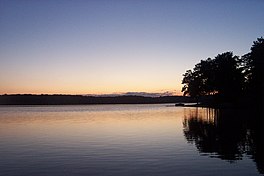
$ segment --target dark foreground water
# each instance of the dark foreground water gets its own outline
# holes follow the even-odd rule
[[[238,113],[232,110],[223,112],[219,110],[199,108],[176,107],[165,105],[88,105],[84,106],[36,106],[10,107],[0,106],[0,176],[28,176],[33,175],[40,176],[45,175],[49,176],[66,175],[112,175],[116,176],[157,175],[163,176],[172,175],[231,175],[258,175],[263,174],[263,130],[256,121],[246,119],[251,113]]]

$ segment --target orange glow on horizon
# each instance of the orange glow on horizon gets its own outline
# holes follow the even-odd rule
[[[161,81],[157,82],[148,82],[142,83],[145,81],[138,81],[138,83],[129,82],[127,79],[123,84],[121,83],[112,85],[110,81],[108,83],[100,82],[93,82],[93,85],[88,83],[76,82],[72,81],[67,83],[59,82],[54,83],[37,81],[33,82],[28,81],[23,84],[19,82],[13,83],[15,84],[9,83],[4,85],[0,85],[0,94],[71,94],[76,95],[83,94],[93,94],[97,95],[104,94],[123,94],[129,92],[134,92],[157,93],[163,93],[168,92],[174,95],[182,95],[181,91],[181,85],[174,84],[170,84],[167,82],[162,83]]]
[[[45,74],[45,72],[38,71],[30,72],[18,72],[2,79],[3,80],[0,86],[0,94],[116,94],[130,92],[162,93],[167,92],[171,92],[177,95],[182,95],[180,91],[181,89],[181,78],[170,72],[161,74],[161,73],[152,74],[138,71],[134,72],[130,71],[129,72],[123,71],[121,72],[113,70],[108,73],[108,71],[104,72],[101,71],[94,75],[89,74],[89,72],[73,72],[70,70],[64,69],[60,70],[64,72],[55,71],[52,73]]]
[[[120,94],[120,95],[128,93],[137,93],[156,94],[163,94],[165,95],[167,93],[174,96],[181,96],[182,94],[180,90],[175,90],[175,89],[173,90],[169,90],[163,91],[165,90],[157,91],[144,91],[140,90],[122,91],[84,91],[86,90],[80,91],[58,91],[54,90],[56,91],[44,90],[46,91],[38,90],[34,91],[28,90],[22,91],[16,90],[18,91],[2,90],[0,91],[0,95],[9,94],[34,94],[38,95],[43,94],[47,94],[51,95],[53,94],[78,95],[112,95],[110,94],[116,95]]]

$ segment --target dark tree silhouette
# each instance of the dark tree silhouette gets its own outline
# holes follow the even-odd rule
[[[246,54],[240,58],[238,56],[234,56],[232,52],[226,52],[218,55],[213,59],[209,58],[206,60],[201,60],[200,63],[196,64],[193,70],[187,70],[183,77],[182,83],[183,85],[182,92],[186,95],[193,97],[197,99],[202,96],[207,95],[214,95],[213,102],[212,101],[209,103],[224,104],[231,104],[244,105],[249,103],[247,102],[255,102],[250,104],[253,106],[258,106],[263,108],[264,96],[264,40],[262,37],[254,41],[250,52]]]
[[[199,73],[194,71],[194,72],[190,70],[187,70],[185,74],[183,75],[184,77],[182,81],[182,84],[185,84],[182,89],[182,92],[184,92],[184,95],[190,95],[192,97],[197,97],[201,95],[203,95],[202,87],[203,85],[202,79],[199,75]]]
[[[257,39],[258,40],[253,42],[253,46],[251,48],[251,52],[246,54],[247,55],[242,56],[244,72],[245,80],[246,78],[245,85],[245,92],[248,96],[249,99],[254,100],[255,103],[256,101],[256,104],[261,105],[263,106],[264,94],[264,40],[262,37]]]
[[[227,53],[220,54],[216,56],[214,61],[215,63],[213,69],[214,69],[214,73],[212,72],[213,75],[215,75],[215,80],[213,80],[213,83],[216,90],[222,101],[227,101],[231,102],[237,98],[241,93],[244,80],[242,72],[242,69],[238,66],[240,65],[240,61],[238,56],[233,56],[232,52],[225,52]]]
[[[185,95],[189,95],[193,97],[198,97],[202,95],[212,95],[216,94],[221,97],[221,100],[228,101],[232,100],[240,94],[242,90],[244,79],[240,65],[240,60],[238,56],[233,56],[233,52],[228,52],[217,55],[214,59],[208,58],[207,60],[203,60],[199,63],[195,65],[193,71],[189,70],[183,75],[184,77],[181,84],[184,84],[182,91]]]

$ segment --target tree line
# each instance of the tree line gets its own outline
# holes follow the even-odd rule
[[[67,105],[90,104],[149,104],[166,103],[170,103],[183,102],[190,103],[194,101],[189,97],[175,96],[148,97],[138,96],[129,95],[117,96],[111,96],[107,97],[101,96],[95,96],[73,95],[58,95],[60,94],[51,95],[41,94],[43,95],[22,94],[23,95],[19,94],[15,95],[0,95],[0,105]]]
[[[196,64],[192,70],[187,70],[183,76],[182,85],[183,83],[182,91],[184,95],[187,95],[196,98],[198,102],[200,97],[209,96],[213,97],[213,100],[209,102],[218,104],[225,103],[238,103],[252,101],[259,105],[263,105],[264,75],[264,38],[261,37],[254,41],[249,53],[246,54],[240,57],[235,55],[231,52],[226,52],[218,55],[214,58],[209,58],[205,60],[201,60],[198,64]]]

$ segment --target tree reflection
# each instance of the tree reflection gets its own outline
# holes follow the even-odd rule
[[[264,173],[264,147],[263,143],[264,137],[263,122],[260,121],[261,117],[261,113],[256,110],[226,109],[194,108],[196,109],[186,109],[183,124],[184,130],[184,134],[188,142],[195,144],[199,152],[203,155],[208,155],[211,157],[216,157],[231,162],[242,159],[246,155],[250,156],[256,163],[258,169],[260,173]]]

